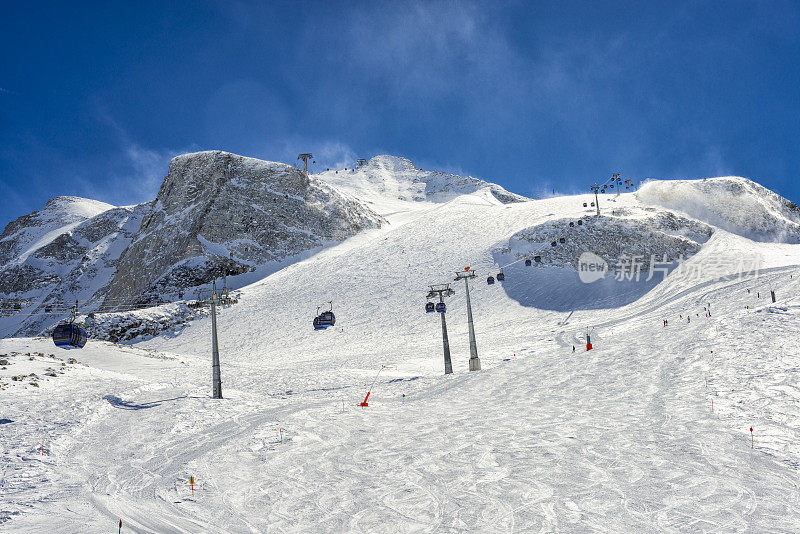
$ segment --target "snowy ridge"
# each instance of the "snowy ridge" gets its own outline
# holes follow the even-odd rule
[[[371,158],[365,165],[350,169],[325,171],[314,175],[356,198],[366,201],[368,205],[384,209],[381,215],[386,215],[404,203],[440,203],[452,200],[458,196],[486,189],[501,203],[522,202],[530,199],[507,191],[499,185],[470,177],[464,177],[437,171],[426,171],[418,168],[408,159],[394,156],[381,155]]]
[[[692,217],[757,241],[800,243],[800,209],[795,204],[752,181],[741,177],[722,177],[699,180],[648,181],[637,192],[638,199],[646,205],[655,205],[683,212]]]

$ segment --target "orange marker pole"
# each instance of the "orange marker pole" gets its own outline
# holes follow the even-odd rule
[[[194,495],[193,488],[193,486],[195,482],[193,475],[189,477],[189,481],[191,488],[192,492],[192,496]]]

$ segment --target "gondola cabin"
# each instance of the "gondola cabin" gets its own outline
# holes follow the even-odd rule
[[[504,273],[500,272],[501,273],[498,273],[496,277],[497,281],[504,281],[505,277]]]
[[[560,237],[562,238],[559,238],[559,243],[564,244],[566,241],[564,237]]]
[[[557,246],[557,242],[556,241],[552,241],[554,242],[551,242],[551,247],[555,247]]]
[[[313,326],[315,330],[323,330],[327,328],[327,326],[321,324],[319,315],[313,319]]]
[[[583,206],[584,208],[588,206],[589,205],[585,202],[584,201]]]
[[[323,311],[319,316],[319,321],[321,325],[326,326],[335,326],[335,314],[331,311]]]
[[[436,312],[441,313],[445,313],[446,311],[446,306],[444,302],[440,302],[436,304],[435,307]]]
[[[583,224],[582,220],[578,220],[577,223],[578,226],[582,226]]]
[[[494,277],[490,276],[487,279],[487,283],[488,285],[492,285],[496,282],[495,281]]]
[[[532,263],[530,259],[526,259],[525,261],[525,265],[529,267],[533,264]]]
[[[537,255],[538,256],[534,256],[534,262],[537,263],[542,263],[542,261],[541,256]]]
[[[430,313],[435,311],[435,306],[433,302],[428,302],[427,304],[426,302],[425,309],[426,313]]]
[[[569,227],[574,227],[575,225],[575,223],[571,221],[569,223]]]
[[[85,329],[73,323],[63,323],[56,326],[53,332],[52,337],[54,344],[58,347],[66,349],[83,348],[86,343],[88,338]]]

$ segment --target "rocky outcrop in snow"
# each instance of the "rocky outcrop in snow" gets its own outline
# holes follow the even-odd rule
[[[714,232],[708,225],[665,211],[645,214],[641,209],[634,213],[628,210],[618,210],[617,215],[583,218],[581,226],[569,227],[569,222],[577,223],[575,220],[555,220],[526,229],[514,235],[509,241],[509,246],[501,252],[512,257],[510,261],[529,257],[535,252],[542,257],[542,266],[554,266],[575,269],[581,253],[590,252],[608,261],[612,267],[630,258],[636,258],[641,272],[646,273],[650,268],[652,262],[674,262],[695,255]],[[549,246],[552,241],[557,241],[562,237],[566,239],[564,244],[558,243],[556,247]]]

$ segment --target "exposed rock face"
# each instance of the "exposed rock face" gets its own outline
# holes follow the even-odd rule
[[[178,156],[171,161],[168,174],[163,183],[151,213],[143,220],[140,231],[120,259],[106,298],[108,304],[151,302],[177,293],[186,288],[206,283],[223,274],[233,275],[247,272],[262,264],[283,260],[314,248],[345,239],[365,229],[379,227],[384,220],[357,201],[344,197],[327,184],[290,165],[259,160],[219,151],[210,151]]]

